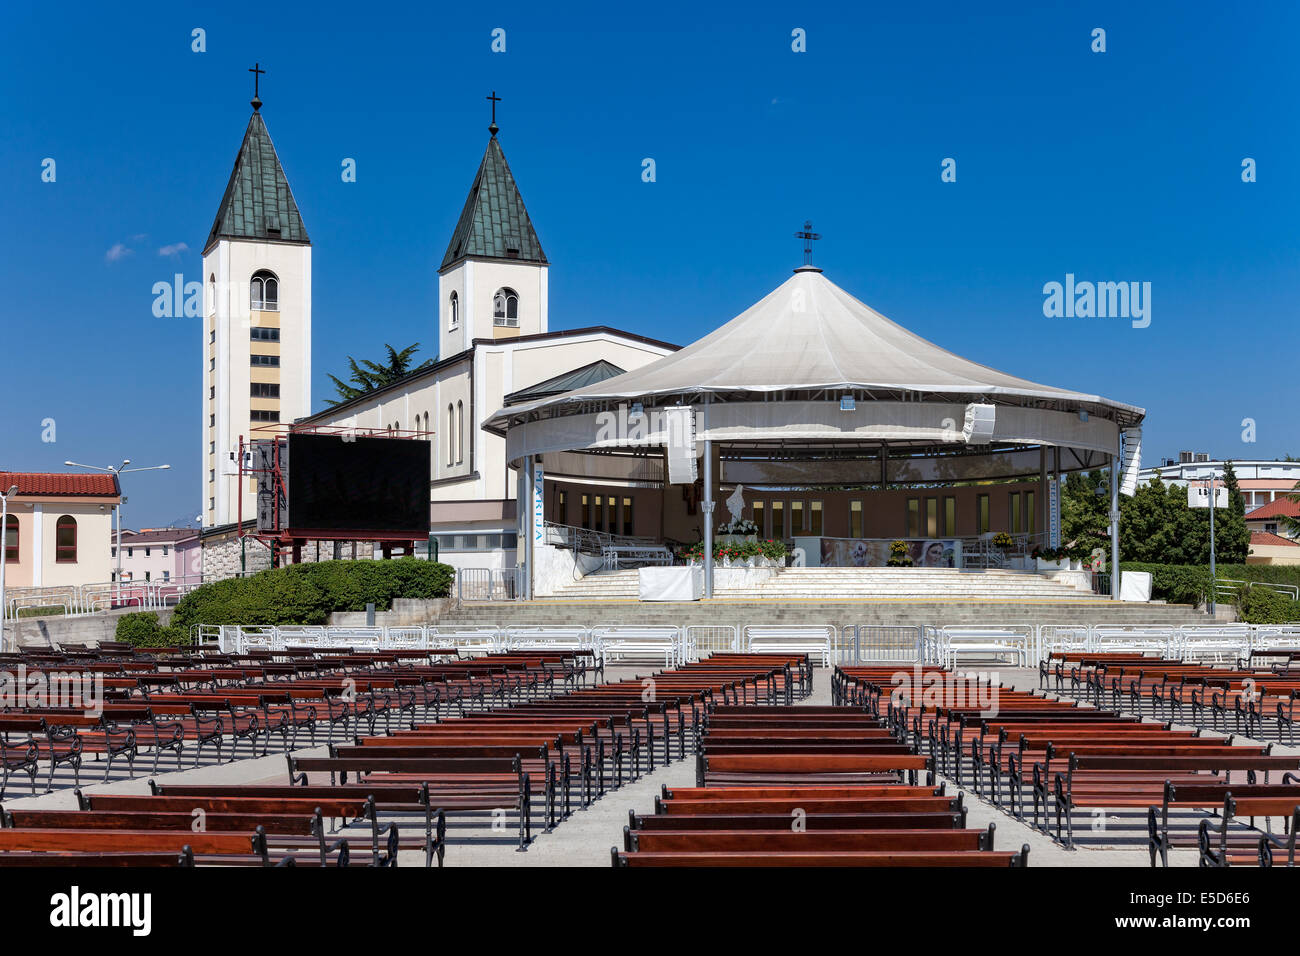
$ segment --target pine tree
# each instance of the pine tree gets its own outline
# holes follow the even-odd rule
[[[1233,465],[1229,460],[1224,467],[1224,482],[1228,495],[1228,506],[1227,510],[1215,509],[1215,539],[1216,561],[1227,564],[1244,564],[1249,550],[1250,533],[1244,521],[1245,507]],[[1208,544],[1204,561],[1208,564]]]
[[[349,401],[386,386],[407,375],[425,368],[433,363],[431,359],[412,369],[411,365],[414,353],[419,349],[420,343],[416,342],[399,351],[386,343],[387,365],[363,359],[359,365],[354,357],[348,356],[351,385],[333,375],[329,375],[339,395],[338,399],[326,399],[327,404],[333,406]]]

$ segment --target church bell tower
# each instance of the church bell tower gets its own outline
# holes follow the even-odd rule
[[[439,355],[442,359],[468,349],[475,339],[506,339],[548,331],[548,262],[501,147],[495,117],[496,104],[500,101],[493,91],[489,142],[439,270]]]
[[[236,464],[240,439],[272,437],[271,429],[310,414],[311,344],[311,245],[297,205],[263,118],[257,82],[264,71],[254,66],[255,88],[251,116],[203,252],[204,293],[203,358],[203,526],[210,527],[234,522],[239,519],[241,495],[243,520],[256,517],[254,482],[246,478],[241,488]]]

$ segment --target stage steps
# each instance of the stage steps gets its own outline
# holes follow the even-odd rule
[[[1185,624],[1209,622],[1207,614],[1190,606],[1117,602],[1029,572],[994,571],[964,572],[947,569],[794,569],[785,569],[766,584],[732,592],[720,590],[712,601],[674,603],[638,602],[635,570],[592,575],[564,588],[560,596],[527,602],[468,602],[447,611],[437,623],[448,625],[587,625],[614,624],[661,625],[832,624],[837,625],[1086,624]]]
[[[1001,570],[962,571],[953,569],[859,568],[789,568],[781,570],[764,583],[744,588],[715,587],[715,597],[734,599],[842,600],[846,598],[887,600],[892,599],[921,600],[936,598],[951,599],[1082,599],[1108,601],[1084,588],[1080,588],[1033,573]],[[562,600],[636,599],[638,595],[637,570],[622,570],[591,575],[563,587],[552,597]]]

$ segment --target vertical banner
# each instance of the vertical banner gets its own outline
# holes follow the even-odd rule
[[[540,464],[535,464],[533,470],[532,505],[532,531],[534,545],[544,544],[544,467]]]
[[[1060,547],[1061,528],[1060,523],[1060,483],[1059,476],[1054,475],[1049,483],[1049,547],[1053,549]]]

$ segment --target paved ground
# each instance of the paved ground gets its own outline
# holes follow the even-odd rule
[[[517,851],[514,822],[494,831],[487,813],[467,829],[462,825],[449,834],[446,866],[609,866],[611,847],[622,845],[622,831],[628,820],[628,811],[650,812],[661,786],[694,786],[694,762],[690,759],[674,761],[576,811],[549,833],[535,831],[533,845],[525,852]],[[949,792],[965,790],[969,827],[982,828],[995,823],[997,848],[1016,848],[1028,843],[1030,866],[1149,866],[1144,827],[1136,840],[1121,848],[1110,844],[1111,836],[1093,837],[1098,845],[1069,850],[948,779]],[[214,756],[195,769],[165,772],[176,763],[164,758],[159,783],[287,783],[287,766],[283,754],[275,753],[267,757],[216,764]],[[10,808],[76,809],[70,772],[59,771],[53,793],[26,797],[25,779],[12,781],[4,806]],[[99,784],[103,770],[88,762],[82,777],[84,793],[148,794],[147,771],[129,780],[115,768],[113,780]],[[1000,670],[1003,685],[1024,689],[1038,686],[1035,670]],[[813,693],[803,705],[830,704],[829,670],[816,669]],[[612,680],[649,674],[654,668],[649,666],[608,668],[606,678]],[[1170,862],[1176,866],[1196,866],[1195,850],[1172,851]],[[422,853],[402,852],[402,865],[422,865]],[[1119,818],[1107,817],[1113,833],[1123,833]],[[1300,748],[1274,747],[1275,752],[1300,754]],[[324,747],[299,750],[300,754],[324,754]],[[150,769],[151,760],[138,762],[137,771]],[[422,826],[422,821],[411,819],[398,825]],[[368,842],[368,829],[356,833]]]

